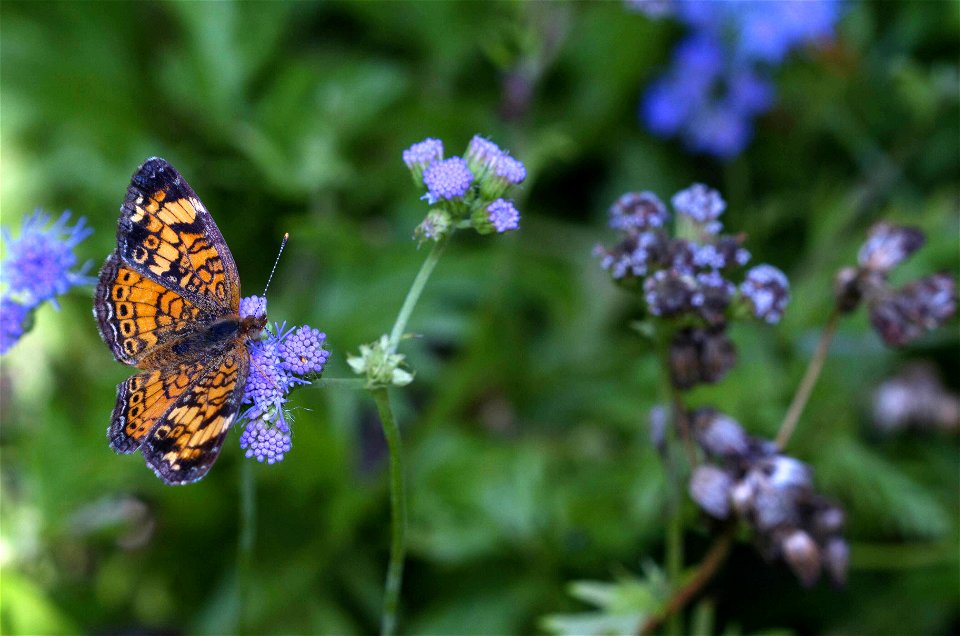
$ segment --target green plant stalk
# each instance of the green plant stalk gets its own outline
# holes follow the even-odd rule
[[[666,534],[666,568],[672,595],[679,588],[683,571],[683,524],[681,498],[681,491],[675,470],[674,470],[671,487],[671,507]],[[675,636],[681,636],[683,632],[681,613],[676,612],[669,615],[666,626],[666,633]]]
[[[453,233],[452,231],[435,242],[423,263],[407,294],[390,334],[389,341],[390,353],[395,352],[411,315],[428,280],[440,258]]]
[[[686,410],[681,391],[673,385],[670,374],[669,340],[660,339],[659,346],[663,372],[664,389],[671,405],[673,423],[672,434],[668,435],[668,442],[665,457],[665,469],[667,480],[668,502],[668,517],[665,535],[665,568],[672,595],[680,586],[683,573],[684,547],[683,540],[683,491],[681,485],[684,473],[682,466],[682,458],[685,454],[689,471],[695,466],[696,456],[691,440]],[[675,636],[681,636],[683,632],[682,616],[678,613],[672,613],[667,618],[665,633]]]
[[[838,310],[834,310],[830,316],[822,334],[816,350],[809,363],[803,378],[783,420],[775,440],[778,448],[783,450],[792,436],[819,377],[827,357],[832,339],[836,331],[841,316]]]
[[[243,618],[244,608],[249,607],[250,586],[253,579],[251,571],[252,560],[256,534],[256,505],[255,482],[252,462],[247,460],[241,460],[240,465],[241,470],[240,483],[240,528],[238,546],[238,556],[237,579],[239,601],[238,618],[238,632],[245,632],[244,626],[245,622]]]
[[[381,636],[389,636],[395,632],[406,545],[406,512],[404,466],[400,432],[390,404],[388,390],[384,387],[379,387],[371,391],[378,410],[388,447],[389,459],[391,514],[391,544],[390,559],[386,578],[381,627]]]

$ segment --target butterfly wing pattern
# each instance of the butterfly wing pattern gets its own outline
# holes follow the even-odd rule
[[[100,333],[117,360],[143,370],[118,385],[116,403],[108,432],[110,445],[118,454],[142,450],[146,462],[163,481],[171,485],[191,483],[203,477],[215,461],[240,405],[249,366],[248,340],[258,335],[267,318],[240,319],[240,284],[234,260],[213,219],[183,177],[168,162],[156,157],[148,159],[133,176],[121,209],[116,248],[102,267],[93,307]]]

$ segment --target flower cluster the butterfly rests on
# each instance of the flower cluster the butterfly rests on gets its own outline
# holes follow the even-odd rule
[[[93,263],[89,261],[78,267],[78,259],[73,249],[93,232],[82,217],[72,226],[68,225],[71,212],[65,212],[50,226],[50,217],[38,209],[22,221],[20,235],[14,239],[6,228],[2,232],[8,254],[2,264],[2,281],[3,289],[0,293],[0,355],[5,354],[30,328],[34,311],[44,302],[48,301],[56,308],[60,308],[56,297],[65,294],[72,286],[95,283],[94,279],[85,275]]]
[[[250,353],[250,369],[244,389],[242,404],[249,406],[240,413],[240,420],[246,423],[240,439],[240,445],[247,457],[272,464],[283,460],[286,453],[291,450],[291,431],[285,407],[290,391],[297,386],[308,384],[322,373],[330,352],[324,349],[326,334],[306,325],[295,328],[287,328],[285,323],[275,324],[265,329],[261,338],[251,341],[248,346]],[[266,299],[255,295],[241,299],[240,314],[242,318],[266,316]]]

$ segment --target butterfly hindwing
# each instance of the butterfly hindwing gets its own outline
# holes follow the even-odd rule
[[[118,385],[116,405],[111,420],[108,436],[112,448],[119,453],[132,453],[139,449],[161,419],[174,405],[177,400],[198,377],[203,369],[203,363],[184,364],[174,372],[162,370],[148,371],[134,375]]]
[[[249,357],[244,347],[227,352],[200,373],[199,377],[183,392],[150,433],[141,448],[146,461],[161,479],[171,485],[191,483],[203,477],[213,464],[240,406],[249,365]]]

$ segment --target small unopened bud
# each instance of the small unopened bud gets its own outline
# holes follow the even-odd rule
[[[708,329],[690,328],[679,330],[674,336],[670,350],[670,367],[672,383],[678,388],[688,389],[699,383],[714,383],[720,381],[736,363],[736,349],[727,335],[723,324]]]
[[[744,478],[737,482],[730,490],[730,500],[734,509],[740,517],[746,517],[753,508],[756,494],[756,480],[749,474]]]
[[[867,241],[862,246],[858,256],[858,261],[861,267],[885,274],[894,267],[905,260],[925,243],[924,233],[917,228],[900,226],[882,222],[876,224],[870,229]]]
[[[816,512],[813,518],[813,531],[815,535],[821,538],[839,534],[843,530],[845,523],[845,514],[840,508],[833,506],[828,506]]]
[[[650,409],[648,416],[649,430],[650,439],[651,443],[661,456],[666,456],[666,433],[670,418],[669,410],[661,404]]]
[[[730,504],[729,493],[734,481],[727,472],[715,466],[708,464],[704,464],[696,468],[691,477],[689,485],[689,493],[692,499],[708,514],[718,519],[726,519],[730,513]]]
[[[816,582],[821,572],[821,557],[820,552],[816,544],[809,534],[801,530],[793,530],[782,539],[781,548],[785,560],[804,586],[809,586]]]
[[[847,580],[847,574],[849,562],[849,546],[841,537],[835,537],[828,540],[823,552],[824,567],[830,576],[831,580],[838,585],[844,585]]]
[[[946,390],[933,367],[925,364],[916,364],[907,368],[897,376],[883,382],[874,393],[873,400],[874,423],[879,430],[890,433],[910,427],[923,428],[935,428],[947,431],[960,429],[960,398]]]
[[[955,314],[957,301],[956,284],[951,276],[942,273],[928,276],[908,284],[896,291],[886,294],[872,302],[870,308],[870,323],[888,345],[896,347],[902,346],[916,339],[926,331],[936,329]]]
[[[712,328],[704,334],[700,352],[700,372],[703,381],[707,383],[716,383],[723,379],[736,362],[736,350],[732,341],[726,336],[725,328]]]
[[[848,267],[840,270],[837,274],[834,281],[834,296],[837,308],[840,312],[847,313],[851,312],[858,306],[861,301],[863,296],[860,285],[860,270],[853,267]]]
[[[781,526],[795,524],[800,516],[799,501],[810,493],[811,486],[809,469],[800,461],[788,457],[779,455],[761,460],[750,472],[757,475],[757,489],[754,501],[754,521],[757,528],[762,531],[769,531]]]
[[[694,435],[697,441],[707,454],[719,458],[732,458],[742,456],[747,452],[749,444],[749,438],[743,429],[735,419],[711,409],[700,409],[694,415],[692,419]]]

